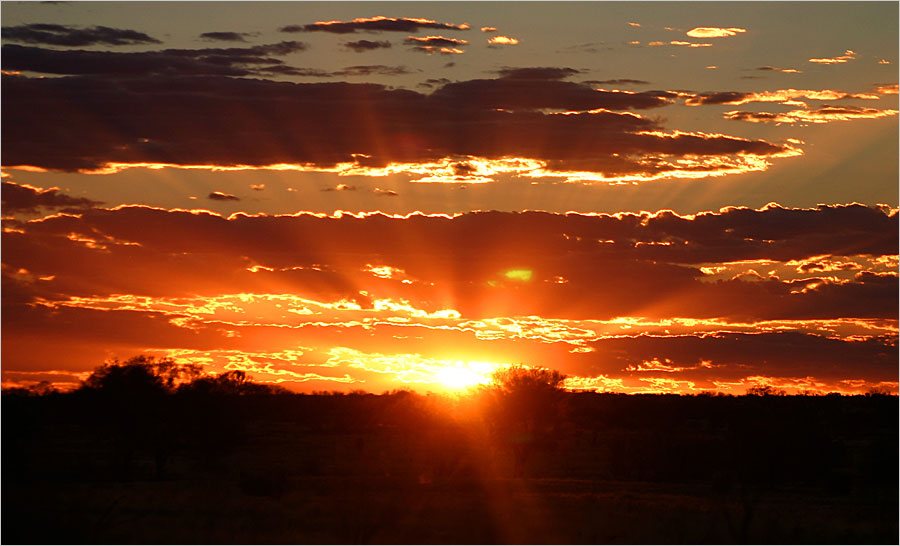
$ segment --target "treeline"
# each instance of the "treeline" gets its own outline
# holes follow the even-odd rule
[[[99,367],[77,390],[63,394],[44,387],[4,391],[2,406],[4,542],[78,543],[129,542],[271,542],[275,543],[360,542],[523,542],[529,533],[499,540],[496,529],[475,517],[497,482],[577,485],[580,497],[552,496],[552,518],[572,523],[540,540],[565,542],[642,541],[830,542],[841,528],[846,543],[894,541],[898,503],[898,399],[894,396],[699,396],[606,394],[562,391],[563,375],[551,370],[513,368],[495,377],[495,383],[458,399],[405,391],[297,394],[253,382],[241,371],[205,376],[198,367],[142,357]],[[722,515],[704,508],[677,508],[697,522],[680,524],[671,509],[644,507],[636,514],[606,499],[612,489],[624,497],[649,486],[690,493],[703,506],[721,506]],[[408,538],[390,533],[412,498],[423,504],[415,533]],[[247,533],[235,539],[227,510],[238,507],[256,519],[237,525]],[[672,520],[683,535],[667,527],[639,535],[651,522]],[[285,517],[262,525],[256,520],[282,505]],[[146,501],[144,491],[172,491],[178,510],[169,507],[169,493]],[[789,503],[803,518],[782,519],[781,503]],[[596,528],[597,518],[611,513],[608,531]],[[114,507],[107,498],[114,493],[132,504]],[[320,508],[325,511],[296,525],[290,522]],[[452,510],[464,525],[440,518]],[[128,523],[131,517],[145,517],[147,526]],[[107,511],[126,522],[112,526]],[[824,516],[822,501],[835,513]]]
[[[411,438],[429,436],[452,452],[461,437],[477,435],[504,464],[498,466],[511,477],[543,477],[690,482],[807,484],[840,490],[880,482],[897,474],[898,404],[897,396],[716,396],[630,395],[563,391],[561,385],[566,376],[550,370],[515,367],[498,374],[494,383],[457,400],[400,390],[378,395],[363,392],[300,394],[251,381],[242,371],[231,371],[216,376],[202,375],[200,367],[138,356],[124,363],[113,362],[96,369],[80,388],[68,393],[4,390],[3,439],[12,439],[15,448],[4,450],[4,467],[65,469],[66,464],[47,465],[40,461],[55,453],[48,441],[65,438],[96,454],[83,469],[100,477],[129,479],[133,476],[166,477],[174,460],[213,467],[241,448],[268,440],[269,432],[278,430],[302,438],[339,437],[354,442],[375,438],[401,446]],[[306,454],[316,469],[341,466],[333,461],[325,463],[313,445]]]

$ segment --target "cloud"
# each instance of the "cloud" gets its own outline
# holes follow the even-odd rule
[[[519,44],[519,40],[508,36],[499,35],[497,36],[491,37],[488,41],[489,46],[515,45]]]
[[[875,84],[875,92],[885,95],[898,95],[898,84],[894,83],[895,84]]]
[[[252,190],[261,191],[265,189],[266,185],[264,184],[251,184],[250,187]]]
[[[380,196],[394,197],[398,195],[398,193],[397,192],[392,190],[386,189],[374,188],[374,193]]]
[[[53,50],[28,46],[2,45],[4,67],[8,69],[53,74],[80,75],[94,74],[99,75],[214,75],[245,76],[260,72],[277,70],[271,66],[260,69],[260,65],[281,65],[282,61],[273,57],[306,50],[307,45],[301,42],[287,41],[279,43],[241,48],[172,49],[142,52],[120,52],[73,50]]]
[[[851,377],[869,377],[873,381],[890,380],[889,369],[896,368],[897,346],[888,338],[876,338],[863,341],[842,340],[794,332],[756,334],[724,333],[711,335],[655,336],[626,336],[593,342],[589,345],[597,351],[592,354],[591,363],[583,370],[571,371],[596,374],[627,371],[631,377],[660,375],[652,372],[666,371],[682,379],[698,381],[737,381],[751,376],[764,375],[786,378],[811,378],[832,383]]]
[[[689,97],[685,100],[685,104],[691,106],[717,104],[738,105],[753,102],[777,102],[788,103],[797,99],[803,99],[825,101],[852,99],[877,100],[879,96],[869,93],[849,93],[841,91],[827,89],[823,90],[813,90],[781,89],[783,90],[756,92],[712,92],[697,94]]]
[[[83,28],[54,24],[27,24],[23,25],[3,27],[2,32],[4,41],[65,46],[116,45],[156,44],[163,43],[158,40],[138,31],[98,26]]]
[[[824,106],[814,110],[797,110],[781,113],[730,111],[723,114],[727,119],[760,123],[812,123],[819,124],[837,121],[844,121],[860,119],[872,119],[898,115],[898,110],[881,110],[873,108],[848,106]]]
[[[196,293],[200,282],[210,291],[242,293],[275,284],[299,296],[320,301],[353,297],[364,284],[361,271],[375,258],[423,282],[370,288],[369,294],[404,298],[419,307],[454,308],[467,318],[538,315],[547,318],[611,319],[617,316],[712,318],[750,321],[783,319],[896,318],[897,272],[850,271],[844,280],[805,276],[794,280],[708,280],[700,265],[764,259],[783,262],[833,255],[896,255],[897,214],[858,205],[787,209],[775,206],[682,216],[663,211],[657,214],[590,215],[535,213],[475,213],[454,217],[413,215],[403,219],[374,215],[327,218],[308,215],[274,217],[235,215],[225,219],[212,214],[133,207],[86,211],[78,217],[60,216],[23,224],[21,233],[3,232],[4,263],[14,271],[24,269],[39,277],[56,276],[41,289],[82,296],[122,294],[185,296]],[[203,267],[187,257],[200,252],[206,257]],[[530,270],[529,278],[504,274],[511,270]],[[455,262],[468,264],[464,274],[452,266]]]
[[[451,82],[446,78],[430,78],[418,84],[417,83],[417,87],[422,87],[428,89],[439,87],[441,87]]]
[[[359,40],[360,41],[347,42],[343,44],[343,46],[356,52],[363,52],[378,49],[391,48],[391,42],[387,41],[381,41]]]
[[[709,27],[696,27],[686,32],[687,36],[698,38],[717,38],[734,36],[740,33],[746,32],[746,29],[733,27],[729,28]]]
[[[458,25],[450,23],[442,23],[432,20],[417,18],[393,18],[381,16],[369,18],[358,18],[351,21],[325,21],[302,25],[291,25],[280,28],[280,32],[309,32],[318,31],[341,34],[354,33],[358,31],[377,32],[387,31],[400,32],[414,32],[424,29],[455,30],[468,30],[470,25],[464,24]]]
[[[591,80],[582,82],[583,84],[588,85],[645,85],[651,83],[647,81],[634,79],[620,78],[621,79],[598,80]]]
[[[267,75],[276,75],[291,76],[306,77],[329,78],[334,77],[334,73],[318,69],[304,68],[299,68],[281,64],[272,66],[257,68],[249,71]]]
[[[79,373],[96,365],[88,357],[106,351],[182,350],[198,356],[214,350],[268,361],[291,349],[277,368],[304,373],[327,362],[335,346],[370,354],[417,353],[428,359],[506,359],[510,362],[552,362],[566,373],[588,378],[603,374],[635,383],[665,374],[691,381],[737,381],[755,375],[842,380],[896,375],[897,211],[856,205],[794,209],[771,205],[759,209],[735,208],[684,216],[668,212],[610,215],[484,212],[459,215],[230,215],[134,206],[98,209],[18,223],[3,232],[3,307],[4,349],[21,371],[46,369],[47,351],[66,349],[68,369]],[[760,269],[761,275],[728,278],[743,268]],[[794,272],[790,279],[767,273],[768,269]],[[707,272],[720,267],[730,270],[723,279]]]
[[[76,198],[59,192],[59,188],[51,188],[46,190],[23,184],[18,184],[8,181],[2,181],[2,209],[4,214],[24,212],[35,213],[43,209],[70,209],[75,210],[97,206],[100,202],[85,198]]]
[[[369,65],[359,65],[347,67],[339,71],[334,72],[330,75],[337,76],[357,76],[380,75],[390,76],[407,74],[412,73],[404,66]]]
[[[504,67],[495,71],[505,79],[520,80],[560,80],[582,72],[581,70],[565,67]]]
[[[219,168],[254,168],[281,165],[287,168],[379,176],[404,172],[419,174],[443,172],[460,159],[476,159],[482,179],[501,172],[597,181],[647,180],[668,177],[700,177],[767,168],[769,159],[800,154],[794,146],[713,134],[665,131],[658,120],[615,110],[657,108],[674,102],[681,94],[667,91],[636,92],[596,90],[586,85],[554,79],[524,79],[525,72],[513,72],[507,77],[449,83],[428,95],[374,84],[273,82],[259,79],[201,76],[78,76],[53,79],[3,75],[2,100],[17,107],[3,112],[4,164],[73,171],[100,171],[136,165],[215,166]],[[79,131],[45,131],[60,119],[79,127]],[[531,76],[559,77],[562,71],[531,71]],[[233,112],[221,130],[209,129],[225,122],[220,112]],[[363,118],[378,130],[360,130]],[[98,70],[111,68],[98,57]]]
[[[487,80],[481,79],[450,83],[435,91],[431,96],[443,100],[467,104],[482,109],[502,108],[510,110],[519,109],[535,110],[545,108],[575,111],[585,111],[599,109],[646,109],[662,107],[673,102],[677,94],[663,91],[640,92],[596,90],[586,85],[558,80],[572,74],[571,69],[534,69],[501,69],[506,71],[502,78]],[[646,123],[635,118],[627,121],[640,125]]]
[[[433,36],[421,37],[409,36],[403,43],[414,46],[411,50],[424,52],[430,54],[436,53],[445,54],[463,54],[465,51],[459,48],[468,44],[468,41],[460,39],[449,38],[441,36]]]
[[[846,50],[843,55],[831,58],[812,58],[808,61],[812,63],[823,64],[839,64],[848,62],[855,59],[857,54],[851,50]]]
[[[404,42],[408,45],[413,45],[419,48],[456,48],[467,45],[468,41],[461,39],[450,38],[441,36],[430,36],[422,37],[408,36]]]
[[[668,45],[681,46],[685,46],[693,48],[702,47],[710,47],[713,45],[710,43],[697,43],[681,41],[670,41]]]
[[[762,66],[757,68],[754,70],[763,71],[775,71],[783,73],[798,74],[803,72],[801,70],[786,68],[780,68],[772,66]]]
[[[355,186],[344,184],[339,184],[334,187],[330,187],[322,189],[321,191],[326,192],[339,191],[337,192],[350,191],[357,191],[357,187]]]
[[[481,27],[481,32],[489,33],[490,32],[496,32],[498,29],[496,27],[484,26],[486,27]]]
[[[207,197],[211,200],[222,201],[240,201],[240,198],[234,195],[225,193],[218,191],[214,191],[209,193]]]
[[[214,31],[200,34],[200,38],[209,41],[246,42],[248,37],[254,36],[254,33],[221,31]]]

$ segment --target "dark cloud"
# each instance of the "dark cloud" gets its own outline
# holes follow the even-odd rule
[[[262,73],[274,75],[291,76],[308,77],[329,78],[334,77],[334,73],[318,69],[304,68],[299,68],[280,64],[271,66],[258,68],[256,71]]]
[[[393,18],[380,16],[371,18],[360,18],[345,22],[339,21],[319,22],[303,25],[290,25],[280,28],[279,31],[291,33],[298,32],[310,32],[317,31],[341,34],[354,33],[358,31],[379,32],[385,31],[402,32],[414,32],[424,29],[455,30],[468,30],[469,26],[465,24],[459,25],[448,23],[440,23],[432,20],[412,18]]]
[[[1,194],[2,198],[2,209],[4,213],[29,212],[37,212],[41,209],[80,209],[92,207],[102,203],[85,198],[76,198],[59,192],[57,187],[45,190],[25,185],[21,185],[11,182],[3,181]]]
[[[753,94],[752,93],[742,92],[706,92],[686,99],[685,104],[691,105],[729,104],[739,102],[743,99]]]
[[[544,108],[566,110],[588,110],[600,108],[619,109],[633,108],[642,109],[661,107],[673,103],[678,94],[665,91],[654,91],[637,93],[610,91],[598,91],[586,85],[554,79],[527,78],[513,76],[488,80],[482,79],[451,83],[435,91],[432,96],[439,97],[445,100],[470,104],[482,109],[502,108],[512,110],[535,110]],[[537,75],[544,73],[536,69],[533,74]]]
[[[443,86],[451,82],[446,78],[429,78],[416,86],[421,87],[428,89],[439,87]]]
[[[412,73],[404,66],[369,65],[361,65],[346,67],[339,71],[333,72],[332,75],[337,76],[357,76],[380,75],[390,76],[407,74]]]
[[[642,80],[622,78],[623,79],[596,80],[584,81],[583,84],[588,85],[642,85],[649,84],[650,82]]]
[[[4,74],[1,100],[16,108],[6,108],[2,125],[5,165],[31,165],[60,170],[87,170],[101,168],[110,163],[163,163],[187,165],[238,165],[307,164],[326,166],[350,162],[369,168],[395,162],[435,161],[454,156],[473,156],[493,159],[516,157],[543,161],[554,171],[599,172],[610,177],[626,175],[660,176],[673,169],[711,171],[749,155],[767,156],[787,153],[791,148],[763,141],[694,133],[664,134],[658,120],[612,111],[586,111],[653,108],[671,103],[678,94],[665,91],[639,92],[597,91],[580,84],[565,81],[504,78],[449,83],[429,95],[374,84],[277,82],[258,79],[204,76],[130,75],[126,77],[77,76],[58,78],[32,78]],[[63,64],[60,70],[108,73],[141,68],[146,72],[172,70],[172,59],[182,59],[188,72],[195,70],[197,51],[185,55],[167,54],[159,65],[134,66],[133,59],[98,56],[86,65]],[[226,73],[244,73],[248,69],[204,60],[203,64]],[[672,156],[708,158],[703,164],[673,166]],[[80,131],[47,131],[62,119]],[[296,69],[261,66],[256,69],[289,74]],[[247,62],[236,48],[223,58]],[[548,114],[545,109],[582,112],[568,115]]]
[[[343,44],[343,46],[356,52],[363,52],[378,49],[387,48],[391,48],[391,42],[387,41],[381,41],[359,40],[360,41],[347,42]]]
[[[857,119],[871,119],[897,115],[897,110],[881,110],[874,108],[850,106],[825,106],[815,109],[800,109],[782,113],[735,111],[726,112],[723,117],[733,120],[760,123],[827,123],[835,121],[843,121]]]
[[[467,45],[468,41],[460,39],[449,38],[440,36],[416,37],[410,36],[403,42],[408,45],[440,47],[458,47]]]
[[[218,191],[214,191],[209,193],[207,197],[211,200],[222,201],[240,201],[240,198],[234,195],[225,193]]]
[[[252,37],[254,33],[221,31],[214,31],[200,34],[200,38],[205,40],[212,41],[244,42],[246,42],[248,37]]]
[[[858,318],[896,319],[898,285],[896,273],[861,271],[841,281],[825,277],[709,280],[699,265],[749,260],[807,260],[815,256],[896,255],[897,214],[859,205],[798,209],[736,209],[687,217],[667,213],[602,215],[485,212],[451,218],[413,215],[404,219],[381,216],[326,218],[310,215],[272,217],[235,215],[226,219],[212,214],[130,207],[107,210],[90,209],[77,217],[61,216],[21,224],[18,231],[3,232],[4,264],[14,272],[21,269],[54,279],[42,284],[42,290],[74,295],[124,294],[180,296],[205,293],[246,293],[276,284],[292,294],[325,302],[350,297],[369,282],[365,264],[382,263],[398,268],[423,283],[396,286],[388,292],[421,308],[453,308],[469,319],[509,316],[607,320],[618,316],[675,317],[740,321]],[[503,275],[510,269],[531,271],[530,281],[520,281]],[[247,268],[256,263],[269,269],[253,273]]]
[[[514,80],[561,80],[581,72],[580,70],[564,67],[504,67],[496,71],[502,78]]]
[[[154,74],[177,75],[215,75],[244,76],[256,73],[260,64],[279,65],[282,61],[273,57],[303,51],[308,46],[301,42],[279,42],[281,43],[241,48],[170,49],[157,51],[121,53],[117,52],[74,50],[53,50],[28,46],[2,45],[3,62],[6,69],[54,74],[87,75],[143,75]]]
[[[158,44],[163,42],[137,31],[99,26],[83,28],[54,24],[29,24],[23,25],[2,27],[2,36],[4,41],[65,46],[116,45]]]
[[[865,377],[872,381],[896,381],[896,366],[898,354],[896,338],[878,337],[862,340],[844,340],[797,332],[775,332],[753,334],[735,333],[671,336],[624,336],[599,340],[589,343],[595,350],[582,365],[581,369],[569,371],[586,375],[629,371],[632,378],[661,375],[637,370],[641,362],[662,361],[673,373],[664,374],[670,379],[700,381],[737,381],[749,376],[768,376],[799,379],[813,377],[831,382],[852,378]]]
[[[771,66],[762,66],[754,69],[760,71],[773,71],[785,73],[802,73],[802,71],[796,69],[782,68]]]

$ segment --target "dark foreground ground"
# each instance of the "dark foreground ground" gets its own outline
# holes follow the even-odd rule
[[[307,396],[283,395],[202,398],[171,397],[147,405],[80,396],[4,397],[2,405],[2,543],[696,543],[898,543],[898,402],[896,397],[700,397],[567,394],[552,428],[503,428],[503,421],[485,423],[471,407],[448,408],[441,400],[404,393],[388,395]]]

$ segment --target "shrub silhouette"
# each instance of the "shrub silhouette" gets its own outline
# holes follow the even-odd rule
[[[747,396],[785,396],[787,392],[782,389],[778,389],[770,385],[764,384],[758,384],[748,388],[746,392]]]
[[[132,358],[123,363],[116,360],[98,367],[84,382],[81,389],[99,392],[121,398],[145,398],[173,392],[177,384],[193,380],[200,377],[202,367],[194,364],[179,364],[170,359],[158,359],[149,356],[141,355]]]
[[[161,477],[171,457],[187,448],[198,449],[206,453],[221,452],[239,436],[237,411],[239,407],[227,401],[233,396],[278,394],[288,392],[283,388],[254,383],[244,371],[229,371],[216,376],[203,375],[201,365],[177,363],[171,359],[162,359],[141,355],[121,363],[115,360],[96,368],[77,391],[93,405],[95,422],[113,442],[114,449],[112,465],[114,472],[126,478],[132,475],[135,458],[151,456],[157,477]]]
[[[558,371],[545,368],[534,368],[518,365],[499,370],[492,374],[492,384],[482,387],[479,394],[489,426],[499,442],[512,452],[514,459],[514,473],[518,478],[524,475],[526,465],[538,447],[551,447],[563,415],[563,402],[565,391],[562,385],[566,376]]]
[[[235,396],[279,394],[285,394],[291,392],[282,387],[258,384],[252,381],[244,371],[234,370],[214,376],[199,377],[190,382],[180,385],[177,392],[198,395],[212,395]]]

